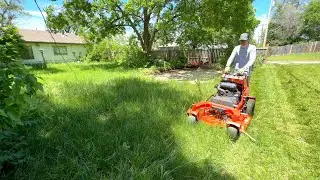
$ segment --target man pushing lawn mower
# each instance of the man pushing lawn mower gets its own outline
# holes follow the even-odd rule
[[[188,121],[193,123],[199,121],[201,121],[209,125],[214,126],[226,127],[229,135],[233,140],[237,140],[240,134],[243,133],[249,136],[253,141],[254,139],[245,132],[246,129],[249,124],[254,112],[255,102],[255,97],[249,96],[249,89],[248,76],[250,75],[250,71],[256,57],[256,47],[248,43],[249,38],[247,33],[245,33],[240,35],[240,45],[235,47],[228,61],[220,83],[215,86],[217,93],[213,95],[206,101],[193,104],[187,111]],[[233,61],[235,61],[235,73],[230,73],[230,66]]]
[[[235,62],[235,71],[240,73],[241,74],[245,73],[248,76],[250,76],[250,72],[253,64],[256,58],[256,47],[253,45],[249,44],[248,39],[249,41],[249,35],[246,33],[244,33],[240,35],[240,45],[236,46],[233,50],[228,60],[226,65],[225,72],[228,73],[230,72],[230,66],[234,60]]]

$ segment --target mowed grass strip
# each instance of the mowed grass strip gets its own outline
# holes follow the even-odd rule
[[[186,123],[185,111],[194,102],[207,99],[213,92],[213,87],[219,78],[197,84],[173,81],[161,82],[155,81],[145,76],[143,70],[125,69],[109,64],[72,64],[72,68],[76,75],[77,80],[66,65],[49,65],[55,71],[33,71],[42,77],[45,91],[41,96],[45,103],[39,104],[39,108],[45,110],[47,115],[36,128],[30,129],[27,136],[30,149],[30,156],[34,158],[17,170],[13,177],[20,179],[250,179],[314,179],[320,176],[319,169],[319,159],[320,155],[319,144],[320,140],[319,133],[319,92],[320,88],[319,75],[320,66],[311,65],[307,66],[280,66],[270,65],[259,67],[254,70],[251,82],[251,94],[257,96],[256,113],[248,129],[248,133],[257,139],[258,143],[253,143],[243,134],[235,144],[229,140],[224,129],[210,127],[203,124],[190,125]]]
[[[320,53],[318,52],[314,53],[308,53],[294,54],[286,55],[272,56],[268,57],[268,59],[266,60],[273,61],[320,61]]]

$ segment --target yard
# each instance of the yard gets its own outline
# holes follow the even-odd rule
[[[265,65],[254,70],[251,82],[251,93],[257,97],[256,113],[248,129],[248,133],[257,139],[257,143],[253,143],[243,134],[235,144],[229,140],[224,129],[210,127],[203,124],[191,125],[186,123],[185,111],[194,102],[207,99],[210,95],[220,76],[215,76],[210,80],[193,83],[186,81],[157,81],[144,74],[144,70],[125,69],[111,64],[71,64],[72,71],[65,64],[61,65],[49,65],[48,70],[33,70],[37,75],[43,78],[44,93],[40,95],[43,101],[38,108],[46,112],[46,117],[42,119],[36,128],[30,128],[27,138],[31,160],[15,172],[14,177],[18,179],[315,179],[320,177],[320,121],[320,100],[320,65],[287,65],[283,66]]]
[[[272,56],[268,57],[268,60],[273,61],[303,61],[320,61],[320,53],[316,52],[318,53],[310,53],[294,54],[286,55],[276,56]]]

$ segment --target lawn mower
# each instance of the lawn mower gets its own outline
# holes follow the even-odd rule
[[[214,87],[218,90],[216,94],[211,96],[207,101],[193,104],[187,111],[188,119],[189,123],[194,123],[198,121],[201,121],[209,125],[214,126],[226,127],[228,133],[232,140],[236,141],[239,137],[240,133],[244,133],[254,140],[251,136],[248,135],[245,131],[254,113],[255,101],[256,98],[252,96],[249,96],[249,91],[248,76],[245,74],[240,74],[236,72],[232,73],[223,73],[222,76],[221,82]]]

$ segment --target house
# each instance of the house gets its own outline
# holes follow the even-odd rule
[[[53,63],[69,61],[67,62],[80,60],[80,58],[86,54],[85,41],[77,35],[69,33],[62,34],[60,33],[52,34],[53,39],[48,31],[44,31],[24,29],[19,29],[19,33],[24,41],[27,48],[23,53],[22,51],[22,57],[23,63],[28,64],[34,64],[46,62],[46,63],[55,62]],[[53,37],[56,41],[54,43]]]

